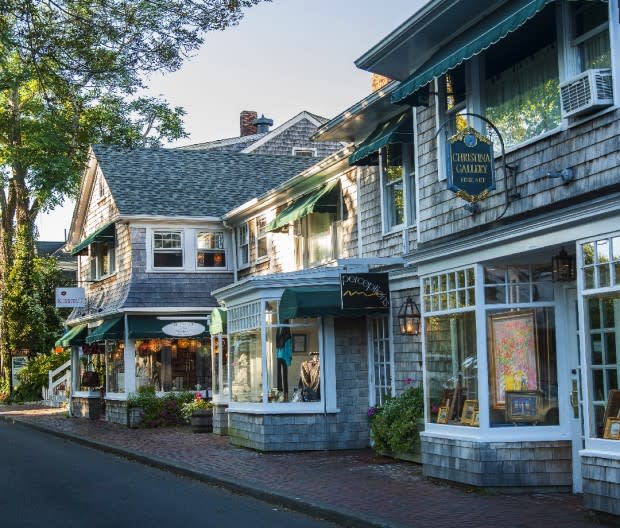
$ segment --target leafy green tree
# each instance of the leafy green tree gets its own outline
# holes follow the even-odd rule
[[[11,348],[23,342],[44,350],[45,342],[35,335],[35,315],[43,316],[33,280],[24,276],[33,270],[21,261],[16,272],[18,232],[33,256],[36,217],[62,203],[65,198],[76,195],[88,147],[91,143],[104,142],[126,146],[158,146],[186,135],[182,123],[184,112],[181,108],[172,108],[162,99],[137,96],[151,73],[176,71],[191,53],[200,47],[207,31],[222,30],[238,23],[243,18],[243,11],[261,0],[1,0],[0,8],[0,293],[4,301],[2,313],[2,351],[4,363]],[[30,289],[22,290],[23,301],[16,298],[18,288],[27,285]],[[19,326],[23,318],[32,322],[26,327]]]

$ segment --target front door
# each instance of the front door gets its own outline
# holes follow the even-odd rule
[[[583,402],[581,385],[581,366],[579,344],[579,333],[577,313],[577,295],[576,288],[572,287],[564,289],[565,301],[563,305],[566,311],[566,329],[566,341],[568,377],[568,393],[562,396],[569,405],[569,416],[572,444],[573,493],[582,493],[582,485],[581,464],[579,452],[584,446],[583,417]]]

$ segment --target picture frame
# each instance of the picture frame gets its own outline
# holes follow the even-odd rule
[[[507,422],[534,423],[541,421],[542,401],[542,394],[538,391],[506,391],[506,418]]]
[[[539,389],[539,371],[537,341],[537,332],[534,312],[529,310],[516,312],[494,314],[489,316],[489,371],[491,383],[491,404],[494,409],[503,409],[506,405],[505,396],[507,391],[530,391]]]
[[[603,437],[606,439],[616,440],[620,440],[620,417],[611,417],[607,418]]]
[[[476,409],[473,416],[471,426],[478,427],[479,427],[479,411]]]
[[[608,418],[620,418],[620,389],[613,389],[609,391],[604,415],[603,424],[606,428]]]
[[[449,406],[443,406],[438,408],[437,418],[436,423],[441,424],[447,424],[448,420]]]
[[[472,425],[474,418],[475,413],[478,408],[478,400],[466,400],[463,405],[463,408],[461,416],[461,421],[460,419],[462,425]]]
[[[292,351],[299,353],[306,353],[306,334],[292,334]]]

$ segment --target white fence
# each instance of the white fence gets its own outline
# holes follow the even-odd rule
[[[48,386],[42,388],[42,395],[44,403],[51,406],[59,406],[67,402],[66,390],[71,387],[71,379],[70,360],[54,370],[48,372]]]

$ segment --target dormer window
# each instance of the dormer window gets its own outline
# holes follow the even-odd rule
[[[292,152],[294,156],[309,157],[316,157],[317,155],[317,149],[315,148],[311,148],[293,147],[293,148]]]
[[[153,268],[183,268],[183,239],[181,231],[155,231],[153,234]]]

